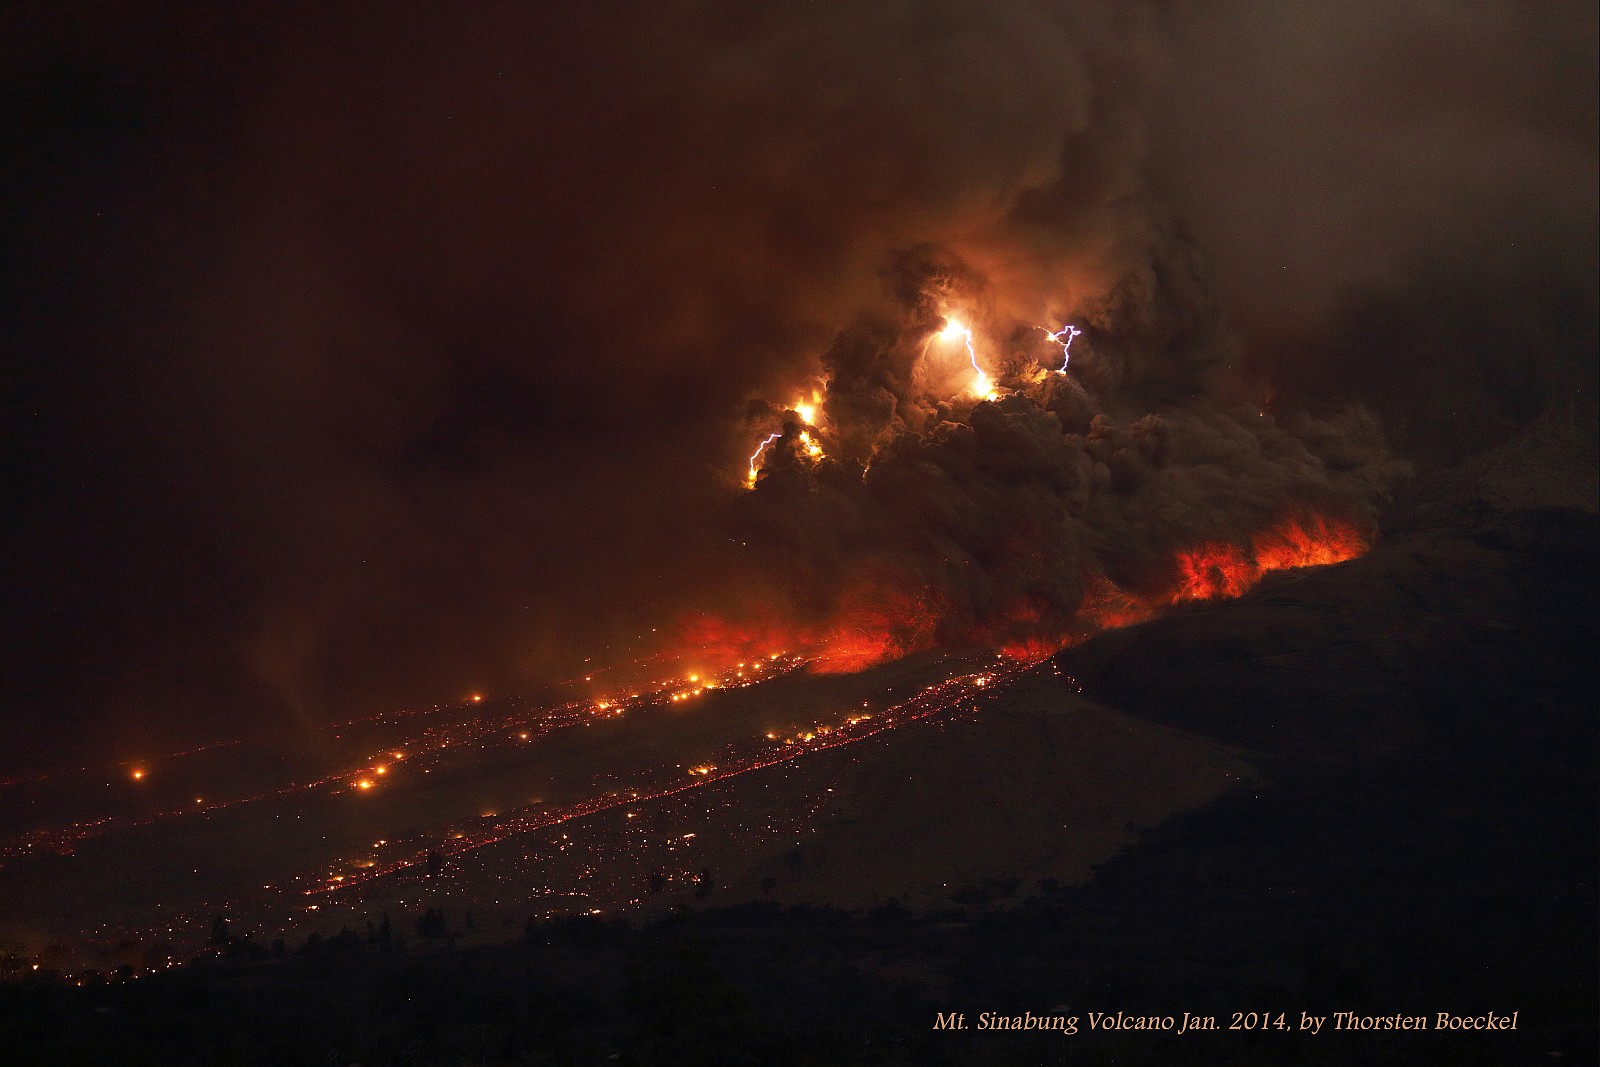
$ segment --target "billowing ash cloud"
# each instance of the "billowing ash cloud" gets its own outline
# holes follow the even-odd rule
[[[1183,554],[1205,545],[1247,545],[1263,531],[1301,514],[1370,530],[1390,486],[1407,465],[1389,456],[1373,418],[1358,408],[1323,417],[1272,413],[1223,398],[1218,382],[1231,346],[1185,247],[1179,242],[1086,307],[1067,350],[1045,328],[983,315],[981,279],[927,251],[900,258],[889,281],[901,313],[864,320],[844,332],[822,359],[826,396],[813,427],[792,412],[780,416],[780,435],[760,457],[759,478],[739,509],[764,570],[783,576],[801,619],[848,632],[878,632],[885,654],[947,642],[1007,641],[1094,628],[1082,615],[1109,586],[1144,601],[1170,601]],[[995,398],[973,396],[974,360],[1001,367]],[[953,331],[973,315],[989,322],[998,340]]]
[[[378,14],[332,5],[102,5],[12,26],[4,96],[17,109],[2,168],[14,260],[4,326],[29,356],[7,413],[8,558],[7,717],[121,745],[145,738],[335,718],[577,673],[585,656],[633,655],[680,615],[780,604],[787,621],[914,610],[864,590],[878,578],[949,602],[926,616],[940,640],[1011,618],[1070,614],[1094,572],[1132,591],[1161,583],[1174,547],[1194,539],[1238,540],[1293,505],[1365,521],[1390,470],[1363,404],[1413,453],[1462,438],[1449,413],[1465,411],[1483,433],[1507,431],[1593,362],[1593,13],[1549,5],[1205,4],[1126,0],[894,0],[800,5],[654,0],[620,4],[389,4]],[[828,463],[793,455],[800,427],[775,446],[756,492],[740,484],[751,451],[825,377],[817,434]],[[936,334],[953,302],[1006,398],[975,406],[959,359]],[[1060,354],[1044,333],[1071,322],[1079,328],[1069,375],[1038,374]],[[1472,293],[1465,317],[1441,293]]]

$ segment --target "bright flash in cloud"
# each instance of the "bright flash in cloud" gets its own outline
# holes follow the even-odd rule
[[[998,397],[999,393],[988,376],[978,364],[971,328],[955,317],[948,317],[945,325],[937,336],[949,343],[963,342],[975,375],[972,388],[974,394],[983,400],[992,400]]]
[[[749,468],[747,478],[747,486],[752,487],[756,484],[759,468],[758,464],[761,455],[770,444],[781,436],[781,432],[774,432],[763,440],[749,459]]]
[[[1066,324],[1061,330],[1052,332],[1044,327],[1037,327],[1043,332],[1054,342],[1062,347],[1063,359],[1061,366],[1057,369],[1055,373],[1066,373],[1070,359],[1070,348],[1073,340],[1083,332],[1072,324]]]

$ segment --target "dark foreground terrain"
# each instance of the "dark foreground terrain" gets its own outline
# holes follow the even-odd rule
[[[1192,607],[1061,653],[1055,666],[1084,685],[1085,696],[1129,715],[1256,754],[1243,786],[1146,831],[1080,885],[1022,879],[1008,869],[953,889],[947,905],[885,903],[855,910],[699,895],[674,914],[641,923],[579,918],[531,924],[520,943],[448,949],[468,915],[395,916],[393,927],[270,950],[238,944],[168,975],[73,985],[32,970],[0,986],[0,1060],[22,1064],[765,1064],[1306,1063],[1578,1064],[1596,1062],[1596,889],[1596,516],[1582,509],[1495,510],[1480,504],[1402,514],[1376,550],[1345,566],[1277,575],[1240,601]],[[1218,1033],[1091,1030],[1090,1012],[1216,1017]],[[1076,1034],[979,1030],[982,1013],[1076,1017]],[[1426,1031],[1336,1031],[1333,1013],[1425,1016]],[[1437,1014],[1517,1016],[1516,1031],[1437,1033]],[[1267,1029],[1228,1030],[1236,1012],[1264,1014]],[[939,1013],[962,1013],[967,1029],[934,1028]],[[1319,1034],[1301,1030],[1303,1013],[1328,1017]]]

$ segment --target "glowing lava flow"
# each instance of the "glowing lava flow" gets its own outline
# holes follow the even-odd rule
[[[1043,332],[1054,342],[1062,347],[1063,359],[1061,366],[1054,373],[1066,373],[1070,359],[1070,350],[1072,341],[1083,332],[1073,325],[1068,324],[1058,331],[1053,332],[1043,327],[1037,327]]]
[[[975,376],[972,389],[975,395],[984,400],[995,400],[1000,394],[977,361],[971,328],[955,318],[947,318],[946,324],[937,336],[952,343],[958,339],[963,341]]]
[[[688,777],[610,791],[551,811],[526,809],[468,833],[460,833],[409,856],[367,866],[325,880],[302,891],[308,898],[343,893],[383,877],[427,865],[430,853],[446,860],[519,834],[553,827],[611,809],[658,800],[740,775],[758,771],[807,755],[870,738],[885,731],[944,712],[955,712],[982,693],[1000,690],[1036,665],[1011,664],[980,673],[961,675],[926,687],[911,698],[876,715],[853,715],[841,726],[806,732],[797,737],[780,738],[770,733],[754,751],[698,765],[681,772]]]
[[[216,800],[208,789],[193,801],[137,815],[109,815],[21,833],[0,839],[0,861],[39,854],[72,855],[81,842],[106,834],[145,827],[172,819],[206,818],[224,810],[325,790],[363,796],[381,794],[383,785],[402,774],[390,764],[404,761],[415,776],[436,765],[446,750],[472,748],[514,735],[522,742],[536,741],[556,731],[572,728],[596,718],[611,718],[656,701],[682,702],[718,688],[742,688],[796,669],[804,661],[782,653],[772,653],[762,662],[743,663],[718,675],[661,678],[638,691],[527,708],[505,715],[472,718],[448,725],[429,725],[387,745],[367,757],[328,774]],[[140,767],[130,776],[140,780],[146,772]],[[470,701],[461,707],[481,706],[481,701]]]

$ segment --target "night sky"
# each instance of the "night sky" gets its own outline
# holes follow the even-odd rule
[[[0,15],[0,337],[4,337],[4,620],[0,733],[18,762],[266,732],[301,738],[332,719],[556,680],[751,593],[750,576],[795,557],[855,566],[836,546],[908,497],[845,497],[854,518],[807,519],[802,549],[740,545],[751,531],[796,528],[780,501],[752,517],[738,500],[750,448],[824,368],[841,382],[835,424],[864,427],[873,388],[895,394],[894,351],[938,327],[933,282],[976,302],[997,340],[1081,320],[1097,408],[1123,426],[1154,410],[1197,428],[1237,404],[1329,419],[1362,482],[1327,492],[1366,517],[1405,479],[1503,440],[1553,402],[1592,410],[1596,331],[1596,13],[1586,4],[991,2],[741,4],[671,1],[621,5],[79,3]],[[1092,529],[1125,545],[1112,518]]]

